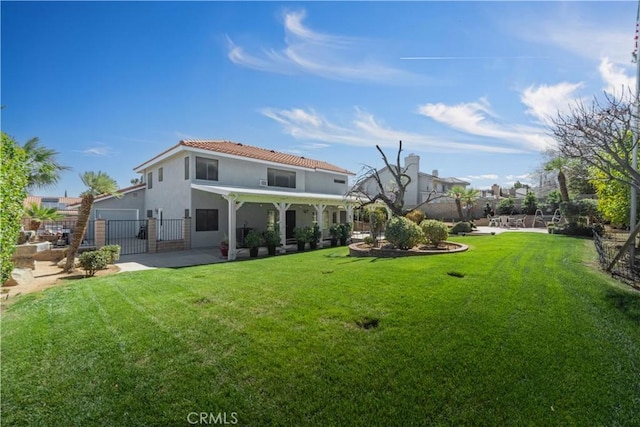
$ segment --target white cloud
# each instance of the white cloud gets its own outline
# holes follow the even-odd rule
[[[447,105],[443,103],[430,103],[418,106],[418,113],[430,118],[451,128],[471,135],[491,138],[505,141],[514,149],[519,145],[521,150],[534,151],[544,150],[553,144],[553,140],[548,136],[542,128],[520,125],[513,125],[501,124],[491,118],[498,118],[490,109],[488,101],[484,98],[477,102],[463,103],[455,105]]]
[[[373,115],[356,108],[355,115],[349,123],[340,125],[332,122],[312,110],[293,109],[289,110],[284,109],[264,108],[261,113],[282,125],[284,132],[298,139],[318,141],[322,143],[335,143],[354,146],[366,146],[379,145],[383,147],[394,147],[400,139],[415,150],[445,153],[457,153],[461,151],[493,153],[522,153],[526,151],[517,147],[501,146],[496,144],[476,143],[464,143],[434,135],[429,135],[394,129],[377,120]]]
[[[484,174],[480,175],[468,175],[464,177],[460,178],[467,181],[488,180],[495,181],[499,179],[499,176],[496,174]]]
[[[542,124],[549,125],[552,119],[556,118],[559,112],[565,113],[569,111],[570,106],[580,99],[576,97],[575,92],[584,86],[583,82],[577,83],[572,83],[564,82],[554,85],[549,85],[543,84],[536,86],[530,86],[523,91],[521,95],[521,101],[527,108],[526,113],[536,118]]]
[[[87,149],[76,151],[88,156],[97,157],[111,157],[114,153],[112,148],[102,144],[100,144],[93,147],[85,148]]]
[[[623,64],[628,64],[631,58],[631,52],[633,48],[633,17],[626,16],[619,19],[607,29],[603,21],[589,20],[582,18],[576,10],[571,10],[563,14],[549,14],[554,17],[541,21],[531,20],[525,25],[519,25],[514,29],[514,33],[526,39],[553,46],[585,58],[598,61],[605,56],[609,57],[614,63]],[[630,6],[630,12],[635,12],[634,6]]]
[[[243,47],[236,45],[228,35],[228,57],[234,64],[258,70],[283,74],[292,74],[305,73],[336,80],[375,82],[389,84],[408,84],[428,81],[425,77],[367,59],[362,55],[358,58],[359,53],[365,50],[362,46],[365,41],[347,37],[320,33],[310,29],[303,24],[306,12],[287,12],[284,17],[285,45],[282,49],[264,49],[258,54],[248,54]]]
[[[635,93],[636,83],[633,78],[625,73],[624,69],[615,65],[606,56],[600,61],[599,70],[600,74],[605,84],[604,90],[609,93],[620,96],[621,95],[626,95],[630,92]]]

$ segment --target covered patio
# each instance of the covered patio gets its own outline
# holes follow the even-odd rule
[[[346,196],[315,193],[284,191],[278,190],[195,184],[191,183],[191,189],[208,193],[216,194],[226,200],[228,204],[228,212],[227,233],[229,246],[228,259],[232,260],[237,258],[238,244],[235,232],[238,228],[237,213],[245,203],[256,203],[273,205],[278,214],[277,224],[281,242],[285,243],[287,239],[287,210],[293,205],[307,205],[315,210],[315,218],[322,234],[324,225],[322,219],[327,208],[334,207],[346,210],[346,221],[352,225],[354,207],[358,202],[356,198]]]

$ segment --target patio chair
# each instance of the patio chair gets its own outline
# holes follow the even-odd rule
[[[491,215],[487,215],[488,221],[489,219],[489,223],[488,225],[489,227],[494,226],[498,227],[499,225],[499,219],[496,217],[492,217]]]
[[[499,217],[499,221],[500,227],[504,228],[508,228],[509,226],[509,217],[505,215],[502,215]]]
[[[526,215],[521,218],[515,219],[514,221],[514,225],[516,228],[519,227],[525,228],[525,221]]]

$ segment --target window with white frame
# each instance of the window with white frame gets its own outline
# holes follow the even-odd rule
[[[163,167],[160,167],[158,170],[158,181],[161,182],[163,181]]]
[[[152,172],[149,172],[147,175],[147,189],[152,189],[153,185],[153,177]]]
[[[196,179],[216,181],[218,180],[218,160],[208,158],[196,157]]]
[[[267,170],[268,186],[280,187],[289,188],[296,188],[296,173],[292,171],[281,170],[277,169],[269,168]]]
[[[190,174],[189,167],[190,159],[188,156],[184,158],[184,178],[185,180],[189,180],[190,178]]]

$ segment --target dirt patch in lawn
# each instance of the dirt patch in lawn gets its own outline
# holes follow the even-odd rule
[[[0,287],[1,293],[2,306],[4,307],[6,303],[11,301],[18,295],[31,293],[41,291],[45,289],[85,278],[84,270],[78,269],[71,273],[64,273],[62,268],[57,267],[55,263],[47,261],[36,261],[36,268],[32,271],[33,275],[33,279],[28,283],[19,284],[14,286],[4,286]],[[105,269],[97,271],[94,277],[104,276],[119,273],[120,269],[117,265],[110,265]]]

